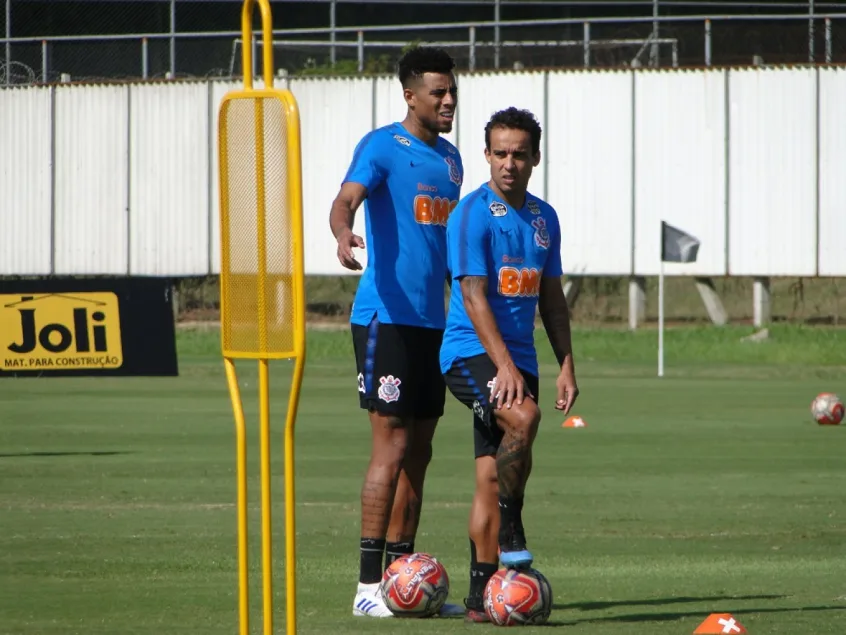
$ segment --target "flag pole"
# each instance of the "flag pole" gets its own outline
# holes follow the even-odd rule
[[[663,377],[664,373],[664,262],[662,257],[660,264],[659,277],[659,325],[658,334],[659,338],[658,347],[658,377]]]
[[[661,220],[661,250],[659,276],[659,308],[658,377],[664,377],[664,307],[665,299],[664,282],[664,262],[685,263],[691,263],[696,262],[700,244],[699,240],[676,227],[670,225]]]

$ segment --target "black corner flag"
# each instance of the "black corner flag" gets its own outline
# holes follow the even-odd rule
[[[687,233],[662,221],[662,245],[661,260],[664,262],[687,263],[696,261],[700,244],[700,241]]]

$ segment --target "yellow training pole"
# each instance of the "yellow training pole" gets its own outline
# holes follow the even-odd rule
[[[293,240],[293,258],[300,275],[295,277],[293,292],[295,305],[301,309],[294,312],[295,350],[295,364],[286,420],[284,443],[285,456],[284,469],[285,489],[286,579],[286,601],[287,633],[297,633],[296,592],[296,542],[294,434],[306,358],[306,343],[304,266],[302,200],[302,175],[301,160],[289,161],[287,178],[291,192],[290,204],[292,209],[300,210],[300,214],[292,214],[291,232]],[[289,151],[292,156],[301,157],[301,143],[299,112],[293,97],[288,104],[287,124],[288,128]]]
[[[249,635],[249,625],[247,547],[247,490],[246,467],[246,429],[241,397],[238,384],[235,366],[231,359],[225,359],[224,362],[231,399],[236,422],[237,499],[238,557],[240,635]]]
[[[263,595],[264,635],[273,635],[272,558],[271,490],[270,485],[271,474],[270,467],[270,437],[269,414],[269,375],[268,360],[264,359],[258,361],[259,367],[259,407],[260,415],[261,507]]]
[[[269,359],[294,359],[294,368],[284,434],[286,612],[288,633],[296,633],[296,538],[294,456],[294,431],[305,364],[305,308],[300,124],[297,102],[289,91],[273,88],[272,23],[269,0],[245,0],[242,9],[242,55],[244,89],[228,93],[221,103],[218,123],[220,182],[221,258],[221,326],[223,355],[236,426],[239,610],[240,635],[249,634],[247,479],[246,474],[246,429],[234,358],[258,360],[259,435],[263,616],[263,635],[273,634],[273,591],[271,453]],[[252,14],[256,4],[261,9],[263,44],[263,89],[253,89],[252,56]]]

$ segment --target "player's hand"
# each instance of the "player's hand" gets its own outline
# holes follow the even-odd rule
[[[519,371],[513,364],[500,367],[491,387],[490,402],[495,405],[496,410],[502,409],[503,406],[510,409],[513,403],[520,405],[526,396],[533,396],[529,394],[524,394],[524,381],[522,375]]]
[[[565,363],[562,367],[561,371],[556,381],[557,397],[555,408],[563,411],[564,415],[568,414],[579,394],[579,390],[576,383],[575,374],[571,364]]]
[[[361,270],[362,266],[356,259],[353,253],[353,248],[365,248],[364,240],[359,236],[355,234],[349,229],[345,229],[338,235],[337,240],[338,245],[337,252],[338,259],[342,266],[351,270]]]

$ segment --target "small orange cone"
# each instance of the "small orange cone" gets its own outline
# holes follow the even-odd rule
[[[746,634],[747,630],[731,614],[723,613],[716,613],[708,616],[694,631],[694,635],[735,635]]]
[[[579,416],[570,416],[562,423],[562,427],[569,428],[580,428],[587,427],[587,423]]]

